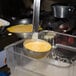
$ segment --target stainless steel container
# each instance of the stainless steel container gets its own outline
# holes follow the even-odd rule
[[[59,4],[55,3],[57,4],[52,4],[52,6],[54,17],[59,18],[66,18],[70,17],[73,13],[75,9],[74,6],[65,4]]]

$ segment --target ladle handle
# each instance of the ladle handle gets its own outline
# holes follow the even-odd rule
[[[34,32],[38,32],[39,20],[40,8],[40,0],[34,0],[33,11],[33,30]]]

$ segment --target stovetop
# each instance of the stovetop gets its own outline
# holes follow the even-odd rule
[[[11,34],[11,35],[7,32],[2,33],[4,34],[0,34],[0,50],[1,52],[4,48],[5,47],[21,39],[19,38],[14,34]]]
[[[76,17],[74,16],[71,17],[66,19],[67,18],[64,19],[52,17],[54,16],[49,14],[48,13],[47,17],[44,17],[42,23],[42,28],[45,30],[52,30],[58,32],[65,33],[73,35],[76,35],[75,31],[76,33],[76,25],[75,27],[76,21]],[[59,28],[63,26],[61,25],[65,25],[65,28],[64,29],[70,28],[67,32],[63,32],[62,29]],[[67,28],[67,26],[68,26],[68,27]]]

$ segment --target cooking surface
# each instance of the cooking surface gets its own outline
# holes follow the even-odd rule
[[[76,26],[75,26],[76,25],[76,16],[74,15],[71,17],[70,18],[63,18],[62,20],[61,18],[55,18],[55,17],[53,17],[53,14],[50,14],[51,13],[47,14],[47,16],[43,18],[43,21],[42,21],[42,27],[43,27],[43,29],[45,29],[45,30],[53,30],[54,31],[70,34],[74,35],[76,33],[73,30],[76,30]],[[65,31],[65,30],[68,30],[68,31]],[[64,27],[63,27],[64,26]],[[64,30],[64,31],[63,30]]]
[[[20,40],[15,34],[9,35],[8,34],[6,31],[3,35],[0,35],[0,50],[4,49],[4,47],[8,45],[17,41]]]

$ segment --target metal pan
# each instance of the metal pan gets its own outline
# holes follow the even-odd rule
[[[17,19],[11,22],[11,26],[19,24],[31,24],[32,23],[32,19],[30,18],[25,18],[23,19]]]
[[[9,27],[22,24],[28,25],[26,24],[32,24],[32,19],[30,18],[27,18],[23,19],[19,19],[12,21],[10,26]],[[30,31],[29,33],[14,33],[15,34],[20,38],[25,38],[30,35],[31,35]],[[6,29],[10,34],[10,31],[7,30],[8,26]],[[14,32],[11,32],[12,33]]]

